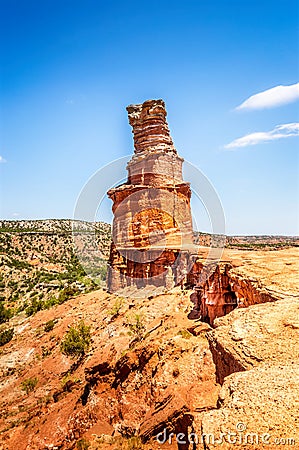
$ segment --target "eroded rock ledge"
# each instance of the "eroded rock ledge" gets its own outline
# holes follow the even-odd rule
[[[214,438],[206,437],[205,442],[205,449],[213,449],[220,445],[212,440],[217,440],[221,433],[233,432],[240,440],[240,429],[238,432],[238,423],[244,424],[243,437],[248,433],[250,449],[277,448],[278,442],[288,448],[295,448],[299,441],[299,435],[297,411],[299,410],[298,392],[299,384],[299,298],[287,298],[271,303],[257,305],[244,309],[237,309],[227,316],[216,320],[214,329],[207,334],[216,368],[217,380],[224,385],[220,392],[218,404],[219,409],[204,413],[201,432]],[[232,442],[226,439],[221,448],[232,449]]]
[[[236,310],[229,315],[215,320],[214,326],[217,328],[209,333],[208,337],[216,366],[217,377],[221,384],[225,377],[238,370],[247,370],[263,362],[270,365],[295,360],[299,357],[298,335],[299,331],[299,299],[292,298],[280,300],[269,304],[254,305],[249,308]]]
[[[194,268],[189,277],[198,280],[191,295],[191,299],[194,305],[193,309],[188,316],[192,319],[199,318],[203,321],[213,325],[217,318],[225,316],[236,308],[244,308],[252,305],[276,301],[282,297],[278,292],[271,292],[256,279],[245,277],[235,271],[233,265],[229,263],[221,263],[215,266],[205,278],[200,275],[207,269],[202,263],[197,263],[193,266],[197,267],[197,274]],[[202,282],[199,280],[203,278]]]

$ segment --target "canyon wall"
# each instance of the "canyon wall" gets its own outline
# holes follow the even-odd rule
[[[282,297],[276,292],[271,292],[264,287],[256,280],[252,278],[245,277],[235,272],[232,265],[228,263],[220,263],[216,265],[206,266],[198,262],[193,265],[191,272],[188,274],[188,278],[194,286],[191,296],[191,300],[195,308],[189,313],[189,319],[199,319],[212,325],[217,318],[224,316],[236,308],[244,308],[252,305],[275,301]]]

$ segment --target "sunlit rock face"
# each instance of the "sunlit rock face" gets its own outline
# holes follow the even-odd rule
[[[171,138],[167,122],[165,105],[163,100],[149,100],[141,104],[128,106],[127,111],[134,138],[134,154],[127,165],[128,179],[126,183],[108,191],[108,195],[114,203],[112,209],[114,214],[113,229],[113,239],[110,255],[110,267],[108,277],[108,287],[110,292],[116,292],[129,286],[140,288],[148,286],[163,287],[176,285],[183,282],[188,271],[189,257],[188,251],[192,246],[192,223],[190,205],[191,190],[189,184],[183,181],[182,172],[183,159],[178,155]]]

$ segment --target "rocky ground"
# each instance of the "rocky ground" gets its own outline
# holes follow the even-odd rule
[[[297,448],[299,440],[299,425],[298,420],[299,402],[298,398],[299,378],[299,299],[291,297],[271,303],[255,305],[243,310],[235,310],[227,316],[216,320],[216,329],[207,334],[216,367],[217,380],[223,384],[219,396],[218,408],[204,415],[202,426],[203,434],[215,437],[215,442],[210,439],[206,446],[207,449],[218,448],[217,440],[222,433],[231,433],[230,440],[224,443],[221,448],[231,449],[235,439],[250,444],[251,449],[276,448],[280,445]]]
[[[120,299],[100,290],[73,299],[48,311],[41,311],[31,318],[19,317],[15,319],[15,335],[11,342],[2,348],[0,363],[2,399],[0,408],[3,449],[25,449],[76,448],[78,441],[85,439],[94,448],[144,448],[140,439],[135,446],[132,436],[137,435],[146,442],[165,428],[169,431],[192,430],[192,416],[201,416],[203,412],[216,407],[219,386],[216,382],[214,365],[205,334],[209,325],[188,320],[185,315],[190,307],[189,294],[179,291],[153,299],[141,299],[132,303],[127,299]],[[69,327],[81,319],[91,327],[92,345],[88,353],[77,367],[73,360],[60,352],[60,343]],[[25,380],[37,380],[36,385],[28,392],[21,390]],[[54,320],[54,329],[46,332],[46,325],[50,320]]]

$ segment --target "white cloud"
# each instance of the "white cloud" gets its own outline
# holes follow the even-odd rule
[[[236,139],[230,143],[224,146],[225,149],[231,149],[249,146],[254,145],[265,142],[269,142],[277,139],[286,138],[294,136],[299,136],[299,123],[291,123],[278,125],[272,130],[267,132],[256,132],[248,134],[240,138]]]
[[[294,84],[286,86],[282,85],[277,86],[259,93],[253,95],[247,99],[240,105],[235,108],[237,110],[251,110],[260,109],[271,108],[290,103],[299,100],[299,83]]]
[[[6,161],[0,154],[0,163],[5,163]]]

